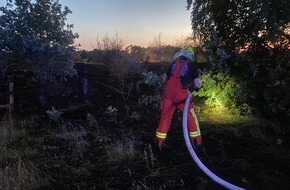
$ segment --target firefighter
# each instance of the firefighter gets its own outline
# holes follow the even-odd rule
[[[170,128],[172,117],[176,108],[180,109],[183,112],[185,101],[188,95],[189,90],[198,91],[200,84],[199,75],[197,67],[195,63],[195,50],[190,46],[186,46],[174,55],[174,60],[168,69],[165,75],[164,80],[165,85],[163,93],[160,107],[161,111],[161,116],[158,127],[156,131],[155,138],[155,142],[159,149],[161,151],[168,132]],[[188,122],[189,134],[191,142],[193,147],[197,147],[201,145],[201,135],[195,113],[194,112],[194,105],[191,100],[189,107],[188,112]]]

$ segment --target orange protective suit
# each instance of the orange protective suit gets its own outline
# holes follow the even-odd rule
[[[168,132],[170,128],[171,121],[175,110],[177,108],[183,111],[184,107],[185,101],[188,95],[188,90],[181,82],[180,76],[183,71],[188,71],[187,66],[191,61],[187,59],[181,60],[183,59],[176,59],[174,64],[175,64],[174,70],[171,77],[166,81],[161,103],[161,116],[158,127],[156,131],[156,135],[155,139],[158,147],[161,150],[165,140]],[[189,133],[191,141],[194,146],[197,146],[201,144],[201,136],[197,120],[195,114],[193,110],[194,105],[191,100],[188,112],[188,119],[187,117],[188,123]],[[191,81],[195,80],[192,76]]]

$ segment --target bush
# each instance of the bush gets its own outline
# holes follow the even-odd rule
[[[152,107],[157,109],[161,100],[161,94],[160,94],[162,86],[162,77],[151,71],[149,72],[142,73],[142,78],[143,76],[141,83],[145,84],[147,86],[151,89],[153,89],[154,90],[150,90],[151,94],[147,93],[141,96],[141,98],[139,98],[138,102],[140,105],[144,105],[146,106],[151,105]]]
[[[195,94],[198,96],[207,98],[205,102],[208,106],[212,107],[219,106],[230,108],[234,113],[241,114],[249,113],[251,109],[247,104],[243,102],[244,96],[241,84],[241,82],[234,77],[222,72],[204,71],[201,76],[201,80],[202,86],[200,90]]]

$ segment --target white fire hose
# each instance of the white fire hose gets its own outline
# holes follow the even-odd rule
[[[191,93],[188,93],[188,96],[185,103],[183,114],[183,133],[187,148],[191,156],[200,169],[208,176],[214,181],[226,188],[232,190],[244,190],[243,188],[236,186],[222,179],[209,170],[200,160],[194,150],[190,141],[189,134],[188,135],[187,118],[188,110],[191,97]]]

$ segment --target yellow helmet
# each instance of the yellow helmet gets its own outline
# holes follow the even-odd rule
[[[179,51],[181,52],[177,52],[174,56],[174,59],[178,59],[177,58],[182,56],[185,57],[190,60],[193,61],[195,60],[195,51],[193,47],[190,46],[186,46],[184,47]]]
[[[195,51],[193,47],[189,46],[186,46],[182,48],[181,51],[187,50],[193,54],[193,57],[195,55]]]

